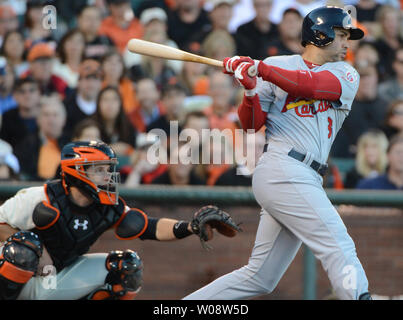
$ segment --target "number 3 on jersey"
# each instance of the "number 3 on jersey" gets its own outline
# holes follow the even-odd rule
[[[330,139],[332,135],[333,131],[332,127],[333,125],[333,121],[331,117],[328,117],[328,139]]]

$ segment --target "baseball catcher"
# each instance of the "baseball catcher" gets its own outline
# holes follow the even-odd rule
[[[143,240],[150,239],[164,241],[181,239],[197,233],[203,244],[212,238],[214,229],[226,236],[232,237],[240,230],[229,215],[215,206],[208,206],[201,208],[190,222],[164,218],[152,218],[139,209],[128,207],[118,193],[119,175],[116,168],[117,158],[111,147],[101,142],[90,141],[69,143],[63,147],[61,154],[61,179],[48,182],[43,186],[27,188],[19,191],[15,196],[7,200],[0,208],[0,240],[5,244],[0,249],[0,299],[89,299],[98,300],[133,299],[142,287],[143,264],[137,253],[131,250],[113,251],[108,254],[101,253],[87,254],[92,244],[107,230],[113,228],[118,239],[125,240],[139,238]],[[44,266],[54,266],[54,286],[44,285],[46,279]]]

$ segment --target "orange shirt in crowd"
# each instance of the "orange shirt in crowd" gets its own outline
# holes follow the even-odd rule
[[[238,117],[235,107],[231,107],[228,112],[221,116],[214,113],[212,105],[203,111],[208,118],[211,129],[218,129],[221,131],[225,129],[230,129],[232,134],[232,141],[233,145],[235,141],[235,131],[238,127],[237,123]],[[230,164],[222,164],[220,165],[216,164],[212,164],[208,166],[207,173],[208,173],[207,184],[211,186],[215,184],[217,179],[227,170],[229,169]]]
[[[124,112],[128,115],[132,112],[138,107],[138,101],[136,97],[136,94],[134,86],[132,82],[129,78],[123,78],[120,82],[119,88],[119,92],[121,96],[123,105]],[[103,87],[107,86],[107,82],[103,82]]]
[[[206,184],[210,186],[214,186],[218,178],[231,167],[230,166],[229,164],[214,165],[216,164],[210,164],[207,169],[207,174],[208,176]]]
[[[238,117],[237,112],[235,107],[231,107],[228,112],[223,115],[219,116],[220,115],[215,114],[212,106],[211,106],[203,110],[203,113],[208,117],[209,121],[210,128],[213,129],[218,128],[216,129],[223,130],[228,128],[231,129],[234,134],[234,130],[238,128],[237,121],[238,121]]]
[[[193,95],[208,95],[209,84],[209,80],[208,77],[204,76],[202,76],[196,81],[192,89],[193,89]]]
[[[134,18],[126,29],[124,29],[117,25],[111,16],[109,16],[102,21],[99,31],[100,34],[108,36],[114,43],[118,49],[120,53],[124,53],[123,52],[129,40],[133,38],[143,38],[144,29],[142,25],[138,19]]]
[[[128,118],[132,124],[137,130],[139,132],[146,132],[146,125],[144,121],[143,117],[141,113],[141,109],[140,107],[136,107],[133,111],[128,114]],[[157,103],[160,115],[161,115],[165,114],[165,110],[161,103]]]
[[[38,172],[38,176],[43,179],[50,179],[54,177],[56,173],[58,166],[60,163],[61,152],[58,145],[56,139],[48,139],[47,142],[40,147],[37,170]]]

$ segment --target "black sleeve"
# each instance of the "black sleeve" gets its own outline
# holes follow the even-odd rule
[[[134,239],[140,236],[144,233],[148,226],[148,217],[144,212],[140,210],[135,208],[131,208],[130,210],[126,212],[121,220],[115,228],[116,235],[119,239],[126,240]]]
[[[157,218],[153,218],[149,217],[148,220],[148,224],[146,229],[139,238],[142,240],[158,240],[156,237],[156,230],[157,222],[160,220]]]

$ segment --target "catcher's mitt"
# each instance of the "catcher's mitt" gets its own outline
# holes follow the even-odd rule
[[[199,236],[202,246],[206,249],[212,248],[205,243],[212,238],[211,228],[214,228],[221,234],[228,237],[234,237],[236,233],[243,230],[233,221],[230,215],[217,207],[215,206],[209,205],[203,207],[196,212],[191,223],[191,226],[193,233]]]

